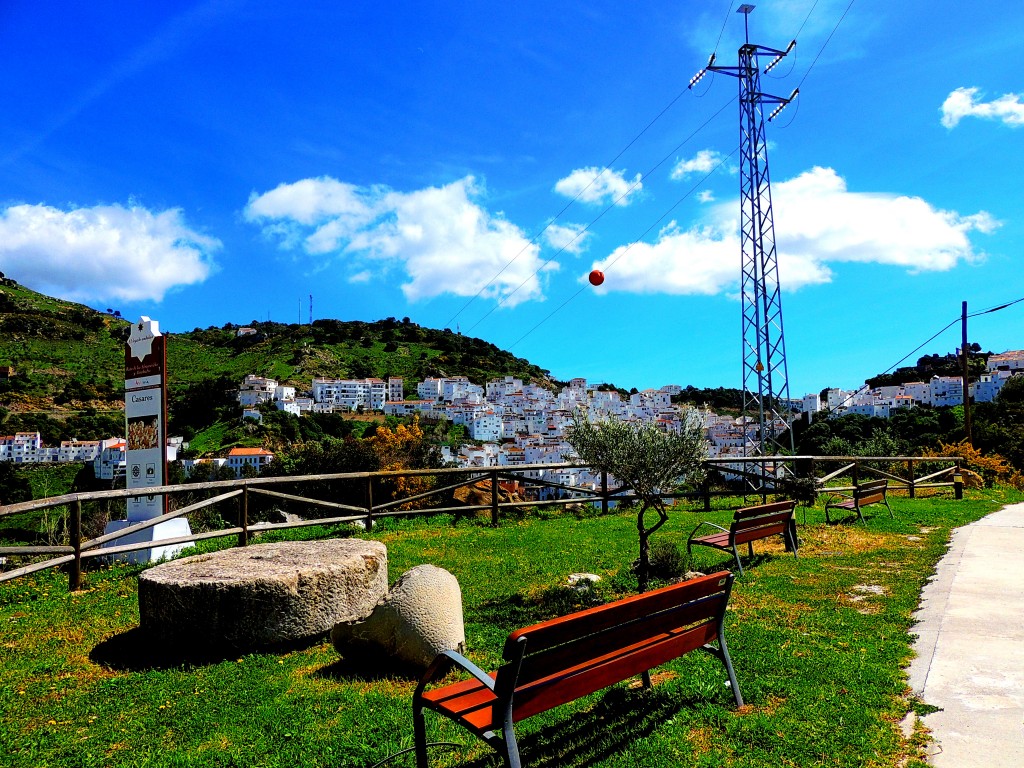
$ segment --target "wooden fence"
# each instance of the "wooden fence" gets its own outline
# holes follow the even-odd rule
[[[0,507],[0,517],[55,509],[65,514],[69,545],[0,546],[0,562],[12,557],[48,558],[0,572],[2,582],[50,568],[67,566],[70,590],[81,589],[83,562],[88,559],[236,535],[238,546],[246,546],[254,533],[318,525],[361,523],[370,531],[376,520],[392,516],[489,511],[492,526],[498,526],[502,512],[544,506],[597,503],[606,514],[612,503],[630,502],[636,498],[627,486],[617,485],[604,473],[593,487],[572,486],[546,479],[555,471],[587,467],[577,462],[478,468],[459,468],[258,478],[193,483],[152,488],[75,493]],[[712,496],[744,496],[796,495],[800,486],[804,495],[849,490],[866,476],[887,478],[895,490],[904,490],[913,498],[919,489],[952,487],[956,499],[962,498],[961,457],[861,457],[771,456],[706,460],[706,479],[693,490],[665,494],[665,498],[702,500],[704,509],[710,510]],[[205,499],[176,508],[166,514],[95,538],[82,539],[83,504],[116,501],[157,494],[169,497],[172,507],[177,496],[210,493]],[[234,526],[171,539],[116,545],[115,541],[165,522],[223,504],[235,498]],[[250,506],[254,498],[331,510],[333,516],[279,523],[251,522]],[[336,481],[361,484],[364,504],[353,505],[286,492],[280,488]],[[435,483],[429,490],[375,504],[373,491],[389,479],[423,477]],[[486,504],[441,504],[459,488],[483,484],[490,497]],[[522,487],[530,498],[502,502],[502,481]],[[927,464],[931,471],[919,477],[915,469]],[[722,479],[734,481],[733,487],[715,485]],[[849,478],[852,486],[837,484],[840,478]],[[819,477],[817,471],[831,468]],[[906,468],[900,475],[892,470]]]

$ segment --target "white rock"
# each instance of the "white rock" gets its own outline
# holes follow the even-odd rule
[[[331,640],[340,653],[370,660],[382,656],[424,668],[443,650],[465,651],[465,636],[461,592],[458,582],[452,574],[438,567],[427,564],[418,566],[405,573],[377,605],[369,617],[360,621],[341,621],[331,631]]]

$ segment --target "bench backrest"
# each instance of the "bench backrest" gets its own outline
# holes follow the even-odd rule
[[[702,646],[718,637],[733,581],[731,572],[722,571],[517,630],[508,637],[503,654],[505,662],[497,671],[495,685],[495,721],[502,722],[505,704],[512,698],[512,721],[518,721],[602,689],[652,668]]]
[[[865,482],[858,485],[853,492],[853,497],[858,504],[865,505],[884,501],[887,488],[888,480],[881,480]]]
[[[792,500],[788,500],[739,509],[734,514],[734,519],[730,527],[730,540],[736,544],[740,544],[768,537],[777,534],[783,534],[790,525],[793,518],[796,502]]]

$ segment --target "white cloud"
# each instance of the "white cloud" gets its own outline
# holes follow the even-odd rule
[[[817,167],[777,186],[772,192],[779,250],[819,261],[877,263],[904,267],[913,272],[949,270],[961,262],[978,259],[967,234],[972,231],[991,232],[998,224],[986,211],[967,216],[937,209],[922,198],[882,193],[858,193],[848,191],[845,182],[833,169]]]
[[[124,207],[117,205],[76,208],[66,211],[44,205],[14,205],[0,212],[0,260],[5,270],[19,281],[40,291],[79,301],[161,301],[167,292],[177,286],[189,285],[205,281],[213,268],[212,253],[222,246],[219,240],[201,234],[187,227],[180,208],[154,212],[138,206]]]
[[[538,248],[518,228],[500,216],[491,214],[474,200],[484,193],[471,176],[447,185],[400,193],[384,186],[358,187],[325,176],[282,185],[264,194],[253,193],[244,212],[247,220],[261,225],[265,233],[286,248],[298,248],[333,265],[342,264],[355,275],[347,280],[365,281],[400,265],[408,277],[401,289],[411,302],[447,293],[472,297],[482,290],[482,297],[502,299],[507,306],[543,297],[538,271],[558,269],[557,263],[542,268]]]
[[[818,167],[772,187],[780,284],[788,291],[832,280],[833,263],[854,262],[900,266],[912,273],[949,270],[960,262],[978,259],[967,234],[972,231],[990,233],[998,224],[986,211],[966,216],[937,209],[921,198],[879,193],[857,193],[848,191],[844,180],[832,169]],[[700,224],[684,230],[674,222],[660,232],[655,244],[641,243],[621,247],[593,267],[607,272],[606,289],[644,293],[711,294],[736,291],[739,275],[738,201],[713,205]]]
[[[679,160],[671,171],[671,179],[676,180],[683,180],[692,174],[708,174],[718,166],[723,160],[723,156],[716,150],[701,150],[692,158]]]
[[[989,102],[978,101],[979,89],[961,87],[951,92],[942,105],[941,110],[941,124],[947,128],[952,129],[965,117],[974,117],[998,120],[1007,125],[1016,127],[1024,125],[1024,105],[1021,95],[1009,93]]]
[[[714,194],[711,190],[703,190],[699,192],[697,197],[699,202],[703,203],[707,203],[714,202],[716,198]]]
[[[642,175],[637,173],[631,182],[625,176],[625,171],[618,171],[606,168],[587,167],[575,170],[555,184],[554,190],[563,196],[594,204],[611,203],[621,206],[627,206],[642,190]]]
[[[550,223],[544,232],[545,239],[551,247],[574,254],[578,254],[587,248],[587,241],[592,233],[584,230],[584,226],[579,224],[561,225]]]
[[[372,278],[372,273],[368,270],[364,270],[357,273],[353,274],[348,278],[348,282],[353,284],[370,282]]]

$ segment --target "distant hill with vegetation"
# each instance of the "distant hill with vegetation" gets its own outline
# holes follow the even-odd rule
[[[235,393],[245,374],[261,374],[306,391],[314,377],[363,378],[402,377],[413,397],[415,382],[430,376],[463,375],[479,383],[505,374],[555,387],[548,371],[480,339],[389,317],[375,322],[322,319],[304,325],[254,321],[244,325],[256,332],[239,335],[239,324],[168,334],[168,377],[171,432],[191,438],[208,432],[211,439],[199,442],[210,448],[223,441],[233,443],[228,433],[241,421]],[[0,279],[0,368],[6,375],[0,376],[0,434],[37,429],[49,445],[71,437],[95,439],[123,432],[123,348],[130,322],[112,311],[105,312],[40,294],[4,277]],[[348,433],[338,419],[324,419],[327,434]],[[311,422],[312,436],[324,430]]]

